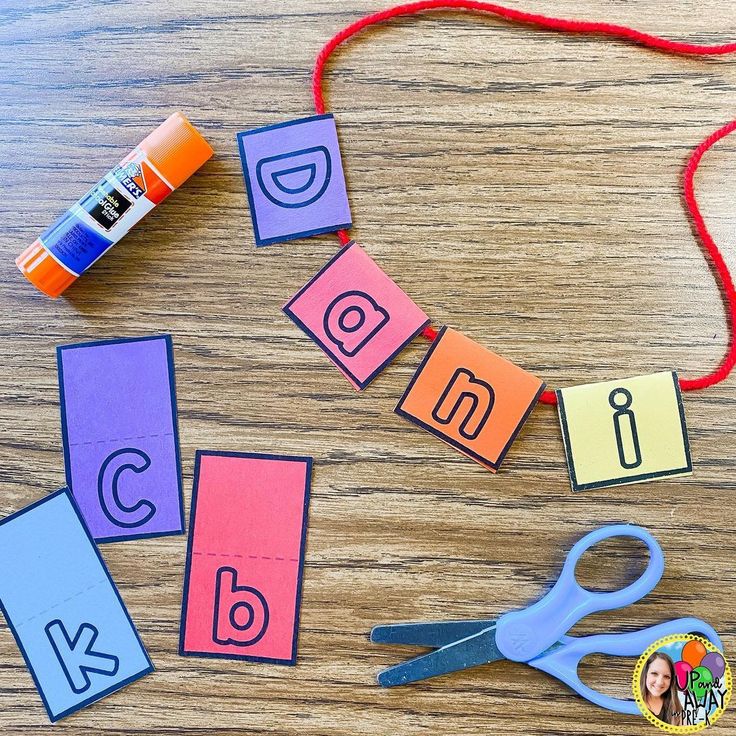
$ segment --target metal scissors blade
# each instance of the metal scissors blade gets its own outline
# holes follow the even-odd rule
[[[433,651],[391,667],[379,673],[378,682],[381,686],[390,687],[409,683],[495,661],[504,658],[496,646],[495,635],[495,623],[474,634],[447,644]]]
[[[439,648],[476,634],[495,625],[495,620],[491,619],[483,620],[469,619],[462,620],[431,622],[407,623],[380,625],[373,628],[370,635],[371,642],[386,644],[401,644]]]

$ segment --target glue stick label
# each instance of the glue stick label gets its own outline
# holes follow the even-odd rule
[[[173,188],[155,168],[142,151],[135,149],[115,167],[40,237],[42,244],[58,262],[74,275],[80,275],[87,269],[149,212],[172,192]]]
[[[79,207],[90,215],[104,230],[109,231],[132,205],[132,201],[123,195],[107,180],[103,178],[79,203]]]

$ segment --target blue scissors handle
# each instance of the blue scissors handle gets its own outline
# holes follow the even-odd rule
[[[576,637],[562,636],[560,645],[553,647],[547,652],[527,662],[528,665],[551,675],[563,682],[580,695],[591,702],[606,709],[620,713],[638,715],[639,710],[634,700],[613,698],[591,688],[583,683],[578,675],[578,665],[585,656],[595,653],[623,656],[639,656],[652,644],[659,639],[674,634],[700,633],[722,650],[722,643],[717,633],[710,625],[696,618],[681,618],[630,633]]]
[[[538,602],[524,609],[507,613],[498,619],[496,631],[496,645],[505,658],[515,661],[527,662],[545,651],[562,637],[578,621],[592,612],[624,607],[642,598],[654,588],[661,578],[664,568],[664,557],[660,546],[651,534],[641,527],[630,525],[609,525],[596,530],[584,536],[572,548],[567,557],[559,578],[552,589]],[[580,586],[575,577],[575,568],[583,553],[601,541],[612,537],[629,537],[639,539],[647,545],[649,552],[649,560],[647,568],[637,580],[620,590],[609,592],[592,592]]]

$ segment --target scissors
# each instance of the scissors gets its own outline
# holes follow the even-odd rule
[[[385,687],[401,685],[503,659],[521,662],[556,677],[584,698],[600,707],[620,713],[636,715],[640,712],[634,700],[610,697],[585,685],[578,676],[578,666],[583,657],[595,653],[623,656],[639,656],[658,639],[673,634],[698,633],[722,650],[721,639],[710,625],[696,618],[680,618],[634,632],[573,637],[566,634],[574,624],[590,613],[627,606],[645,597],[660,581],[664,568],[664,557],[661,547],[650,533],[641,527],[630,525],[609,525],[587,534],[573,546],[567,557],[558,580],[547,594],[529,607],[505,613],[496,620],[467,620],[380,625],[373,628],[370,637],[373,643],[412,645],[430,647],[435,650],[379,672],[378,683]],[[583,553],[601,541],[612,537],[627,537],[642,540],[649,549],[649,565],[638,579],[622,589],[610,592],[593,592],[582,587],[576,580],[575,568]]]

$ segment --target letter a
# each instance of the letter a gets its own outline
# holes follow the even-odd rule
[[[251,586],[237,586],[237,570],[230,567],[218,568],[216,575],[213,626],[213,642],[223,645],[248,646],[256,643],[265,635],[269,619],[269,609],[265,598],[262,593]],[[238,621],[239,616],[246,619]]]
[[[390,318],[388,311],[379,305],[373,297],[366,293],[354,290],[341,293],[329,305],[324,315],[323,326],[326,334],[342,354],[349,357],[353,357],[389,322]]]
[[[477,378],[470,370],[463,368],[457,368],[439,399],[432,412],[433,419],[442,425],[449,425],[460,411],[466,399],[470,402],[458,430],[460,435],[464,438],[470,440],[476,439],[485,425],[495,403],[495,392],[491,385]]]
[[[70,638],[62,622],[57,619],[46,624],[45,631],[71,689],[77,694],[85,692],[92,684],[88,673],[95,673],[110,677],[117,673],[119,665],[119,657],[92,650],[99,633],[98,629],[89,623],[82,623],[73,639]]]

